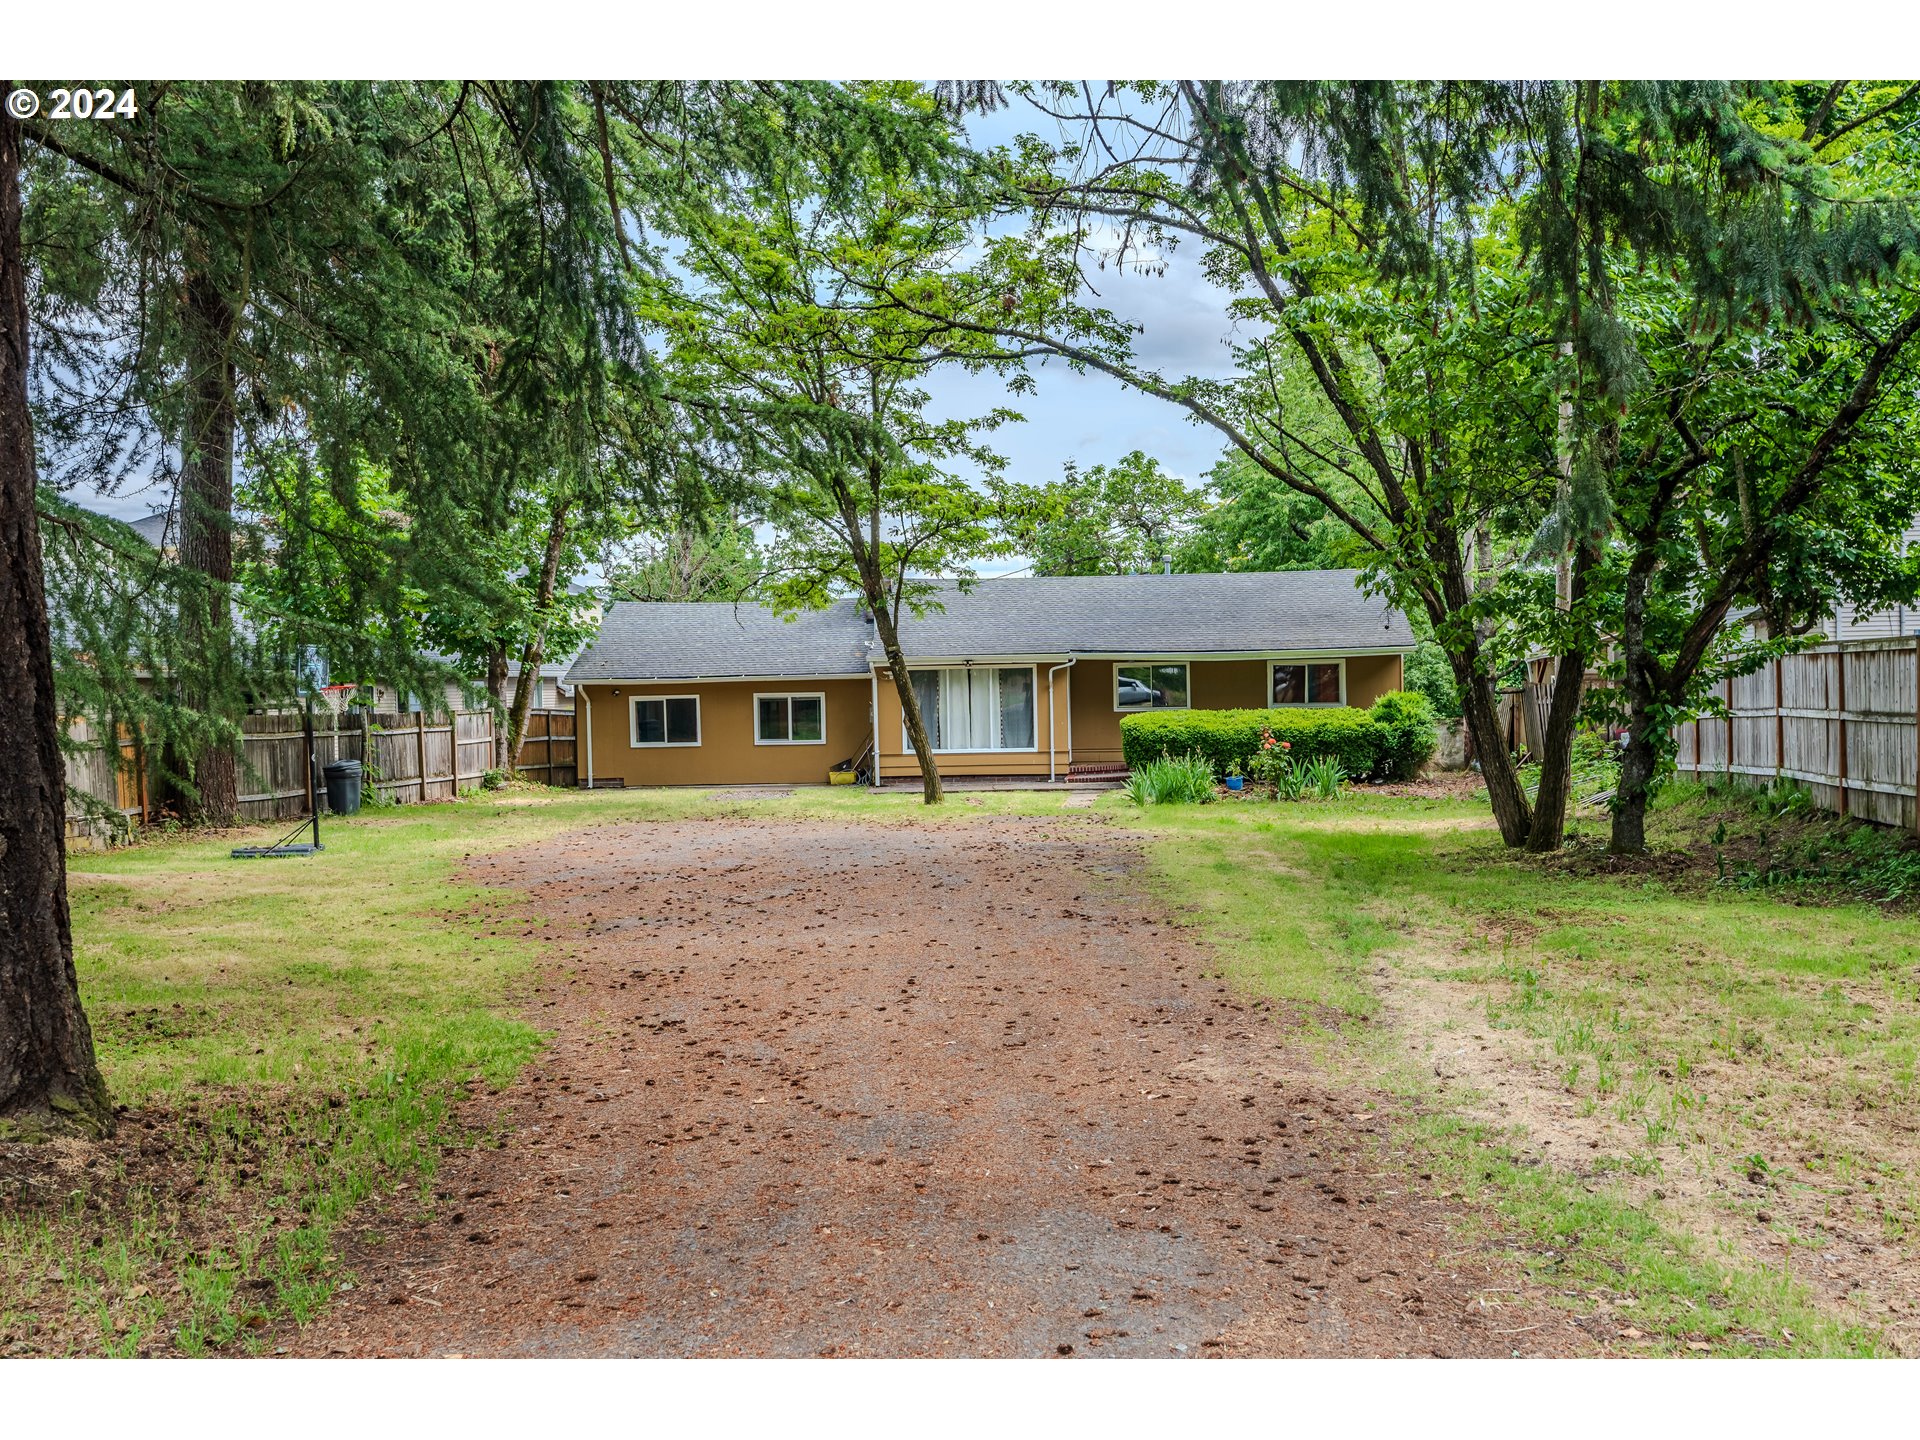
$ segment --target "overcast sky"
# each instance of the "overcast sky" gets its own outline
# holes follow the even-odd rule
[[[1123,389],[1114,379],[1098,374],[1076,375],[1062,362],[1032,362],[1037,394],[1010,397],[1002,380],[990,374],[969,375],[955,368],[934,373],[927,381],[937,414],[968,417],[1005,405],[1026,417],[992,434],[988,442],[1008,459],[1010,477],[1032,485],[1058,478],[1066,460],[1088,465],[1111,462],[1137,448],[1157,458],[1169,472],[1196,482],[1221,455],[1223,446],[1213,431],[1195,426],[1176,407]],[[1171,376],[1225,374],[1231,364],[1226,296],[1203,277],[1194,241],[1164,254],[1165,275],[1095,271],[1099,303],[1146,328],[1137,342],[1139,359]],[[1016,98],[1010,108],[971,120],[969,134],[983,148],[1003,143],[1028,130],[1053,139],[1056,123]],[[170,502],[165,490],[128,487],[115,497],[74,497],[118,518],[136,519]]]

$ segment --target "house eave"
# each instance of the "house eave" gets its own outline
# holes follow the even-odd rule
[[[860,681],[868,676],[865,669],[835,672],[735,673],[680,674],[643,676],[578,677],[570,680],[570,684],[595,686],[710,683],[770,683],[838,681]]]
[[[912,654],[907,657],[909,666],[1058,663],[1071,659],[1082,661],[1216,661],[1400,655],[1410,654],[1417,646],[1415,642],[1383,646],[1302,646],[1247,650],[1166,649],[1162,650],[1065,650],[1049,652],[977,653],[970,655],[934,655]],[[877,657],[871,662],[875,670],[888,668],[884,657]]]

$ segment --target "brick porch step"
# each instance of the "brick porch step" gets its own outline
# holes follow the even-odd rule
[[[1067,776],[1069,783],[1109,783],[1125,780],[1130,772],[1124,764],[1094,764],[1070,766]]]

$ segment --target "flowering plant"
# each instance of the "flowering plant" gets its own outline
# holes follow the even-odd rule
[[[1257,783],[1271,786],[1275,799],[1298,799],[1303,784],[1290,753],[1292,743],[1275,738],[1270,728],[1262,727],[1258,751],[1249,765],[1249,777]]]

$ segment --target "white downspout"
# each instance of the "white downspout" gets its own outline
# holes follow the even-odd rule
[[[881,762],[880,739],[878,727],[878,696],[877,669],[869,662],[871,688],[870,711],[870,728],[872,736],[873,754],[873,766],[870,788],[879,788],[881,783]]]
[[[1072,656],[1066,661],[1049,669],[1049,737],[1050,783],[1057,783],[1057,749],[1055,743],[1055,722],[1057,711],[1057,695],[1055,677],[1059,671],[1072,668],[1077,662],[1077,656]],[[1068,725],[1068,746],[1071,753],[1071,712],[1069,708]]]
[[[585,707],[585,732],[586,788],[591,790],[594,786],[591,698],[589,688],[582,684],[580,691]]]

